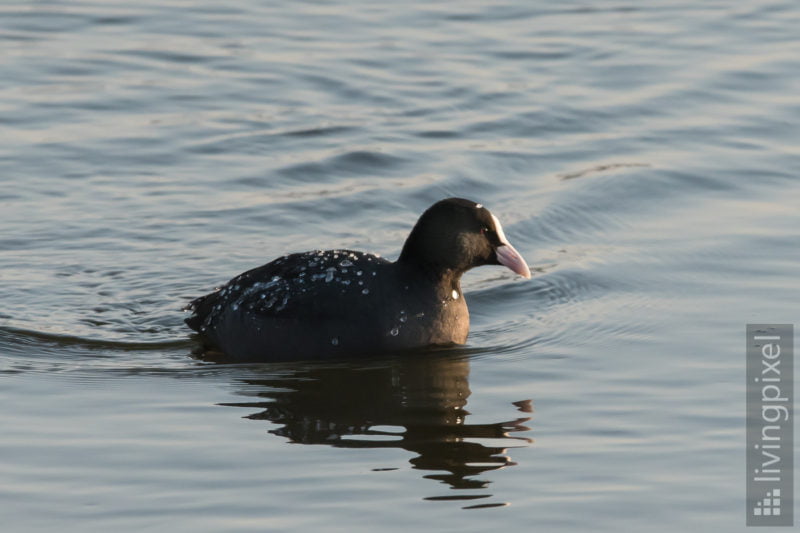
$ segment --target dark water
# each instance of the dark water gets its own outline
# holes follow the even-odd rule
[[[604,0],[592,2],[137,2],[19,2],[0,5],[0,521],[5,531],[60,530],[264,531],[269,530],[485,530],[499,525],[525,531],[732,531],[744,529],[744,329],[746,322],[797,322],[800,203],[800,8],[792,0],[628,3]],[[508,236],[536,271],[529,282],[497,267],[471,271],[464,284],[473,320],[469,346],[451,353],[336,364],[236,366],[208,364],[190,357],[196,345],[182,321],[181,305],[240,272],[287,252],[341,246],[394,256],[419,213],[436,200],[453,194],[482,202],[502,220]]]

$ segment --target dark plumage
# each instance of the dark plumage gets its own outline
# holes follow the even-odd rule
[[[391,262],[374,255],[348,250],[316,251],[287,255],[235,277],[218,290],[191,302],[186,308],[194,313],[185,322],[231,359],[245,361],[274,361],[327,358],[380,353],[434,345],[462,344],[466,342],[469,326],[469,313],[459,284],[463,273],[476,266],[502,264],[526,278],[530,278],[530,271],[522,258],[507,241],[497,218],[479,204],[464,199],[452,198],[438,202],[424,212],[412,230],[397,261]]]

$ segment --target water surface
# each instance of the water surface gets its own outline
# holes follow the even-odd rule
[[[800,86],[800,9],[788,0],[738,2],[558,3],[451,1],[379,4],[356,2],[37,2],[0,5],[0,396],[0,520],[8,531],[61,530],[288,531],[355,529],[477,531],[502,526],[549,531],[744,531],[744,329],[746,322],[794,322],[797,312]],[[394,258],[419,213],[447,195],[467,197],[490,207],[535,273],[528,282],[499,267],[474,270],[463,279],[473,323],[468,346],[450,352],[320,364],[218,365],[193,358],[197,343],[183,323],[182,305],[241,272],[288,252],[319,248],[359,248]]]

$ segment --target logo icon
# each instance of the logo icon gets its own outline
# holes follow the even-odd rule
[[[775,489],[766,492],[766,496],[760,501],[756,502],[753,512],[753,516],[780,516],[781,512],[781,508],[780,489]]]

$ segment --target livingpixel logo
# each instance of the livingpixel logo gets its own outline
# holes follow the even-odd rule
[[[792,324],[748,324],[746,330],[746,403],[746,504],[747,512],[746,525],[751,526],[793,526],[793,476],[794,450],[793,435],[794,415],[793,352],[794,328]]]

